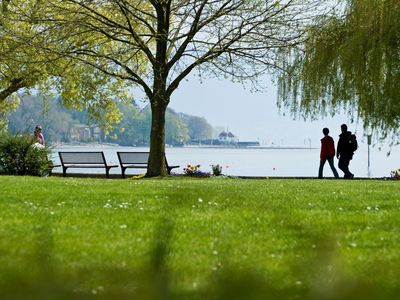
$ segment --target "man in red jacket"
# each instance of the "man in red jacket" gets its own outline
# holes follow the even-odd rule
[[[329,131],[328,127],[323,129],[324,138],[321,139],[321,143],[320,162],[318,178],[323,178],[323,168],[326,161],[327,159],[335,178],[339,178],[338,172],[337,171],[334,166],[335,147],[333,138],[329,136]]]

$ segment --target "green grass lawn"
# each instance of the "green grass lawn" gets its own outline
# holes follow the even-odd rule
[[[364,299],[391,299],[400,293],[400,181],[288,180],[271,179],[179,178],[124,180],[19,177],[0,176],[0,299],[7,299],[55,299],[97,299],[111,297],[135,299],[240,299],[292,298],[311,299],[354,299],[355,295]]]

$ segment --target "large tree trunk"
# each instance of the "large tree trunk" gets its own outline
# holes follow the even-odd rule
[[[150,154],[148,163],[148,167],[146,175],[148,177],[161,176],[167,176],[167,171],[165,157],[165,117],[166,111],[169,101],[169,97],[167,91],[167,79],[168,75],[167,60],[167,51],[169,24],[170,6],[171,2],[163,1],[157,1],[153,3],[157,12],[157,26],[156,53],[155,62],[153,66],[153,72],[154,76],[153,83],[153,89],[152,94],[147,94],[150,96],[150,100],[152,113],[152,122],[150,140]]]
[[[165,159],[165,117],[167,105],[168,101],[156,95],[157,99],[152,99],[151,103],[152,117],[152,122],[150,140],[150,154],[148,163],[148,167],[146,177],[165,176],[167,175],[167,171]]]

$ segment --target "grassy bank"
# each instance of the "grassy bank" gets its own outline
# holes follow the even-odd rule
[[[250,299],[249,293],[256,299],[266,299],[265,295],[278,295],[282,298],[298,296],[306,299],[344,299],[351,296],[376,297],[391,299],[400,286],[400,182],[392,181],[295,180],[203,179],[179,178],[127,180],[16,177],[0,176],[0,296],[22,298],[28,295],[40,299],[99,298],[116,295],[120,298],[136,295],[140,299],[186,298],[191,299]]]

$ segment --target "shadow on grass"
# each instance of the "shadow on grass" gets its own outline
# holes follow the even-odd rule
[[[80,274],[65,274],[62,267],[53,262],[53,242],[50,226],[40,226],[37,231],[36,252],[31,259],[18,269],[0,267],[0,299],[11,300],[34,300],[105,299],[123,299],[163,300],[194,299],[234,300],[273,299],[330,300],[352,300],[356,299],[373,300],[400,299],[400,289],[388,290],[362,282],[340,278],[340,273],[335,280],[328,285],[322,278],[315,278],[312,286],[294,286],[290,288],[281,289],[274,287],[268,279],[261,276],[251,269],[239,270],[233,267],[229,267],[229,261],[224,262],[224,268],[209,278],[207,285],[195,291],[184,292],[175,290],[172,283],[173,274],[168,265],[168,258],[171,253],[170,245],[173,238],[174,224],[171,218],[164,217],[160,219],[155,234],[149,263],[143,269],[126,271],[117,268],[113,269],[82,270]],[[328,239],[319,242],[325,245],[316,261],[293,266],[294,269],[308,268],[315,269],[316,277],[320,275],[319,265],[326,265],[326,260],[330,260],[332,250]],[[114,287],[110,288],[97,285],[95,288],[86,286],[81,282],[91,278],[91,274],[98,274]]]

